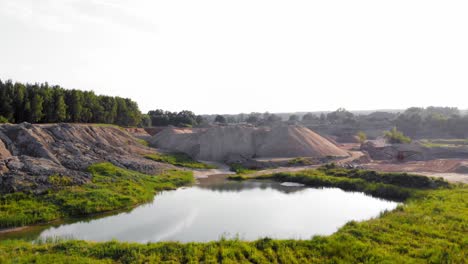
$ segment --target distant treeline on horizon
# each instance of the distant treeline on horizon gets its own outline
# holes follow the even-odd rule
[[[453,137],[468,137],[468,116],[457,108],[451,107],[430,107],[424,108],[414,107],[398,112],[377,111],[366,113],[354,113],[342,108],[331,112],[285,113],[278,114],[264,113],[257,113],[230,115],[197,115],[191,111],[186,110],[178,112],[165,111],[160,109],[150,111],[146,114],[142,114],[137,103],[127,98],[98,95],[91,91],[67,90],[57,85],[51,86],[47,83],[37,84],[25,84],[9,80],[5,81],[0,80],[0,123],[19,123],[23,122],[38,123],[55,123],[59,122],[82,123],[99,123],[114,124],[122,126],[138,126],[142,127],[157,126],[197,126],[212,123],[250,123],[254,125],[266,125],[277,122],[299,122],[305,125],[338,126],[346,126],[352,133],[378,126],[387,129],[394,126],[408,135],[418,137],[430,136]]]

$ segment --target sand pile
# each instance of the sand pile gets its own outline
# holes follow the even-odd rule
[[[232,126],[205,128],[200,129],[178,128],[170,127],[155,135],[151,140],[151,144],[159,148],[166,149],[172,151],[184,152],[199,160],[226,161],[232,157],[253,158],[301,157],[320,157],[333,156],[342,157],[347,156],[347,153],[323,137],[305,127],[294,125],[289,126],[285,125],[272,127],[253,127],[240,125],[238,126]]]

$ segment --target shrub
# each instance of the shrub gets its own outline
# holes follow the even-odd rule
[[[367,139],[367,136],[365,132],[361,131],[357,133],[357,136],[360,143],[364,143]]]
[[[235,163],[232,163],[231,165],[230,163],[230,171],[235,172],[237,174],[246,174],[250,173],[254,171],[255,170],[244,167],[242,164]]]
[[[384,132],[384,136],[389,143],[394,144],[411,143],[412,140],[408,137],[403,134],[402,132],[398,131],[396,127],[395,127],[389,131]]]
[[[10,121],[8,119],[3,116],[0,115],[0,123],[7,123]]]

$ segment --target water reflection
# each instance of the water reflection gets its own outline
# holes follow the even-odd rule
[[[222,177],[208,177],[210,178],[199,179],[199,182],[197,186],[203,189],[208,189],[213,191],[224,192],[239,192],[247,190],[257,189],[264,190],[269,189],[273,189],[280,192],[286,193],[290,193],[294,192],[301,191],[306,188],[304,186],[300,186],[287,184],[283,184],[272,181],[263,180],[253,181],[240,182],[236,181],[229,181]]]
[[[397,203],[374,198],[361,193],[347,192],[334,188],[326,188],[320,189],[283,185],[274,182],[260,181],[234,182],[217,178],[202,180],[195,186],[159,193],[152,203],[140,206],[129,212],[123,212],[98,218],[89,218],[71,222],[40,226],[10,235],[24,238],[69,237],[98,241],[104,241],[114,239],[139,242],[175,240],[180,241],[204,241],[217,240],[222,236],[233,237],[238,236],[243,239],[252,240],[263,237],[307,239],[316,234],[325,235],[330,234],[350,220],[365,220],[379,215],[381,211],[394,209]]]

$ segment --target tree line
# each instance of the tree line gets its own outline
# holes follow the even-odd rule
[[[156,109],[158,110],[153,110],[148,112],[147,116],[143,117],[146,119],[144,126],[166,126],[170,125],[177,126],[194,126],[201,125],[205,121],[203,117],[199,115],[195,115],[192,111],[185,110],[178,112],[165,111],[160,109]]]
[[[425,108],[413,107],[407,109],[396,118],[395,123],[399,130],[412,137],[432,137],[436,136],[441,137],[447,137],[468,138],[468,115],[462,115],[459,109],[450,107],[429,107]]]
[[[123,126],[135,126],[140,124],[141,120],[141,113],[136,102],[126,98],[97,95],[93,91],[67,90],[57,85],[51,86],[47,83],[37,84],[25,84],[17,82],[14,83],[10,80],[4,81],[0,80],[0,122],[21,123],[21,122],[40,123],[73,122],[71,123],[104,123],[115,124]]]

